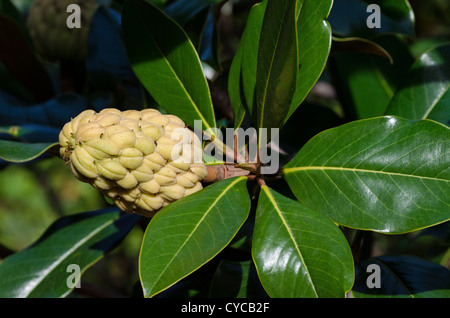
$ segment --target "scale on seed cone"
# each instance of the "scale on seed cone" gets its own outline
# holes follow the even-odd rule
[[[70,166],[74,174],[79,180],[89,183],[114,201],[121,210],[149,217],[168,204],[203,189],[201,182],[207,175],[207,171],[202,159],[201,141],[192,131],[187,128],[181,119],[173,115],[165,115],[153,109],[120,111],[109,107],[97,113],[92,110],[85,110],[65,125],[59,135],[60,155]]]

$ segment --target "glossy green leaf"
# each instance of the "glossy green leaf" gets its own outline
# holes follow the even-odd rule
[[[386,112],[389,115],[395,115],[410,119],[432,119],[450,126],[450,43],[436,48],[421,55],[408,72],[402,84],[395,93]]]
[[[246,186],[246,177],[236,177],[218,182],[198,192],[172,203],[156,214],[149,224],[144,235],[139,262],[139,269],[141,282],[145,297],[151,297],[161,292],[196,270],[218,254],[232,239],[247,218],[250,207],[250,200]]]
[[[246,254],[251,252],[252,237],[253,233],[254,225],[255,214],[253,212],[254,207],[252,205],[252,210],[249,215],[249,216],[229,245],[229,247],[242,252],[246,253]]]
[[[329,25],[325,20],[331,8],[332,1],[321,1],[318,5],[315,1],[306,0],[298,2],[296,21],[297,22],[298,60],[299,66],[295,91],[287,115],[284,119],[284,123],[288,119],[305,98],[321,74],[326,64],[331,44],[331,30]],[[251,114],[252,113],[257,73],[257,64],[261,30],[267,1],[263,1],[251,8],[239,48],[242,52],[242,82],[246,103]]]
[[[388,233],[399,233],[411,231],[443,222],[450,219],[450,128],[430,120],[415,121],[389,116],[352,122],[320,133],[310,140],[283,169],[284,176],[293,192],[300,202],[323,213],[336,222],[348,227],[371,230]]]
[[[73,264],[78,265],[82,274],[101,258],[127,234],[139,219],[138,216],[121,212],[115,209],[87,212],[63,217],[50,226],[40,239],[30,247],[6,258],[0,265],[0,297],[7,298],[43,297],[48,298],[64,297],[71,292],[79,278],[73,276],[74,271],[68,266]],[[80,287],[84,283],[80,281]]]
[[[299,13],[297,21],[298,45],[298,55],[299,68],[298,72],[295,92],[287,115],[284,121],[285,123],[292,114],[302,102],[308,94],[322,73],[327,63],[332,41],[332,32],[329,23],[325,20],[329,13],[333,4],[333,0],[319,1],[303,0]]]
[[[210,93],[197,52],[186,34],[180,26],[152,4],[147,1],[126,0],[122,14],[122,23],[127,51],[133,69],[140,81],[157,103],[169,113],[179,116],[187,124],[194,128],[194,120],[201,120],[205,130],[215,126],[215,118]]]
[[[251,8],[239,46],[238,51],[242,51],[242,60],[241,64],[242,70],[242,86],[247,108],[250,114],[252,114],[253,110],[257,68],[258,54],[261,30],[266,7],[268,1],[265,0],[260,3],[256,4]]]
[[[374,41],[362,38],[356,37],[344,38],[332,37],[333,52],[344,52],[346,51],[367,53],[377,55],[386,58],[392,65],[393,61],[392,56],[380,45]]]
[[[440,38],[430,38],[426,37],[428,38],[417,38],[414,42],[410,44],[409,48],[414,57],[417,59],[423,54],[439,46],[445,45],[449,43],[449,39],[438,37]]]
[[[446,298],[450,297],[450,270],[443,266],[414,257],[410,256],[381,256],[366,260],[356,265],[355,274],[355,284],[351,293],[353,297],[358,298]]]
[[[335,34],[346,37],[353,36],[368,38],[372,38],[377,35],[387,33],[396,33],[411,36],[415,35],[414,27],[415,20],[413,11],[408,1],[409,0],[339,0],[334,2],[333,6],[328,19]],[[380,12],[379,27],[369,27],[368,22],[374,22],[375,13],[372,9],[367,7],[371,4],[379,5]]]
[[[247,19],[244,31],[230,69],[228,85],[228,90],[231,104],[234,114],[234,129],[239,128],[243,121],[246,113],[252,113],[256,79],[256,75],[258,52],[260,35],[265,9],[267,4],[267,0],[263,1],[254,5],[251,9]]]
[[[14,141],[4,140],[0,140],[0,159],[2,159],[11,162],[20,163],[30,161],[37,158],[53,147],[59,143],[26,143]]]
[[[348,243],[339,228],[330,220],[322,214],[308,208],[295,201],[280,194],[266,186],[263,186],[259,197],[252,248],[252,253],[257,270],[263,286],[271,297],[295,298],[344,297],[346,292],[351,288],[354,276],[352,255]]]
[[[296,14],[297,4],[297,0],[280,0],[278,1],[268,0],[265,12],[262,25],[259,44],[256,77],[255,92],[253,104],[252,115],[256,128],[277,128],[281,126],[288,112],[296,86],[298,67],[297,24]]]
[[[346,111],[350,118],[359,119],[369,118],[384,115],[395,92],[406,75],[414,60],[408,49],[406,43],[400,38],[394,35],[384,35],[370,42],[375,50],[377,45],[380,50],[385,50],[388,56],[380,56],[382,51],[377,53],[372,50],[366,53],[363,51],[368,49],[359,45],[352,50],[340,51],[333,54],[331,72],[339,94],[340,99]],[[340,39],[342,49],[342,41],[347,41],[348,46],[348,39]]]

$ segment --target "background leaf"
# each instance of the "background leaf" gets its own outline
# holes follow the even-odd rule
[[[0,91],[0,101],[3,105],[0,109],[0,125],[13,125],[34,124],[47,126],[62,129],[65,123],[69,122],[71,118],[75,117],[80,113],[88,108],[87,100],[81,95],[70,93],[64,93],[53,97],[41,103],[26,103],[7,95],[2,95]]]
[[[92,85],[99,84],[94,82],[101,79],[103,87],[108,81],[127,83],[137,85],[138,81],[130,65],[122,35],[121,22],[121,18],[120,13],[108,8],[104,6],[100,6],[94,13],[90,24],[89,39],[89,55],[85,65],[88,73],[91,78]]]
[[[353,282],[353,261],[350,249],[344,236],[338,227],[322,214],[312,210],[286,197],[263,185],[259,198],[252,247],[252,253],[262,284],[270,296],[288,298],[344,297],[346,291],[350,290]]]
[[[12,137],[21,141],[29,143],[42,143],[51,142],[53,143],[58,140],[60,129],[51,127],[45,125],[29,124],[26,124],[18,126],[0,126],[0,139],[8,139],[3,137],[4,134],[8,136],[8,137]]]
[[[67,285],[67,280],[71,272],[67,272],[68,265],[73,264],[79,265],[82,273],[119,242],[131,229],[140,217],[120,212],[116,209],[109,209],[82,213],[61,218],[52,225],[35,244],[24,250],[8,257],[0,264],[0,297],[4,298],[45,297],[62,297],[68,294],[71,290]]]
[[[222,65],[219,52],[220,48],[219,41],[219,31],[217,25],[216,16],[216,12],[220,6],[210,6],[203,26],[203,31],[200,33],[201,37],[198,50],[201,60],[207,63],[219,73],[222,69]]]
[[[267,0],[265,0],[260,3],[256,4],[251,8],[241,40],[238,48],[238,52],[242,50],[242,60],[241,65],[242,69],[241,73],[242,79],[242,85],[244,93],[247,109],[251,115],[253,111],[255,89],[256,81],[257,65],[260,35],[265,11],[267,4]]]
[[[28,39],[26,40],[31,42],[26,30],[25,21],[20,12],[10,0],[3,0],[0,4],[0,14],[3,14],[13,19],[17,24],[27,38]]]
[[[414,60],[404,40],[398,36],[389,34],[378,37],[371,42],[385,50],[392,57],[392,63],[388,58],[369,53],[360,52],[359,47],[352,50],[336,52],[333,48],[330,66],[330,74],[332,75],[333,83],[337,89],[338,96],[345,110],[347,116],[352,119],[364,119],[384,115],[395,92],[408,72]],[[345,41],[345,39],[340,39],[340,41]]]
[[[240,46],[237,51],[234,57],[230,68],[228,80],[228,90],[230,99],[230,103],[233,111],[234,119],[234,128],[236,129],[240,127],[244,119],[246,112],[247,107],[245,103],[245,97],[243,92],[242,71],[241,72],[242,64],[242,46]]]
[[[298,1],[296,20],[297,25],[298,59],[299,67],[297,78],[295,91],[286,116],[284,122],[288,119],[305,98],[321,74],[326,64],[331,44],[331,30],[329,24],[324,20],[327,16],[332,5],[332,1],[323,1],[318,4],[313,1],[307,0],[302,1]],[[267,1],[263,1],[253,6],[248,17],[247,21],[236,56],[242,55],[242,84],[246,103],[245,105],[251,114],[253,111],[253,103],[257,74],[257,63],[261,29],[265,12]],[[293,44],[294,39],[290,39]]]
[[[355,37],[344,38],[336,37],[332,37],[333,44],[332,42],[334,52],[350,51],[368,53],[377,55],[385,58],[389,60],[392,65],[393,62],[391,55],[380,45],[372,40],[368,40],[363,38]]]
[[[396,33],[411,36],[415,36],[414,27],[414,12],[409,4],[408,0],[398,0],[394,1],[388,0],[335,0],[328,19],[332,27],[333,33],[338,35],[347,37],[351,36],[355,36],[367,38],[372,38],[377,35],[384,33]],[[379,5],[381,11],[380,28],[369,28],[366,23],[368,18],[373,12],[367,12],[368,4],[375,4]]]
[[[177,0],[172,2],[164,8],[164,12],[169,16],[176,21],[181,25],[185,25],[188,21],[192,19],[200,12],[211,5],[215,5],[219,4],[221,0]]]
[[[324,131],[311,139],[283,169],[285,177],[291,189],[300,202],[323,213],[336,222],[352,228],[367,229],[388,233],[397,233],[406,232],[430,226],[450,219],[449,203],[450,199],[450,130],[445,126],[429,120],[414,121],[389,116],[357,121]]]
[[[206,62],[218,71],[220,68],[220,64],[218,56],[218,43],[216,25],[214,16],[214,12],[222,0],[178,0],[171,3],[164,8],[164,12],[178,23],[186,32],[191,40],[199,55],[201,60]]]
[[[27,143],[5,140],[0,140],[0,159],[2,159],[11,162],[19,163],[33,160],[40,156],[51,148],[57,145],[57,143]]]
[[[259,298],[268,297],[259,280],[254,264],[251,260],[245,261],[233,261],[223,260],[218,266],[212,282],[210,296],[213,298],[252,298],[257,297]]]
[[[218,182],[198,192],[172,203],[156,214],[149,224],[144,236],[139,262],[140,266],[140,277],[145,297],[151,297],[168,288],[206,263],[221,251],[232,239],[246,219],[250,208],[250,201],[247,190],[245,177],[236,177]]]
[[[269,0],[264,15],[260,36],[256,76],[254,105],[252,111],[252,117],[255,124],[255,128],[277,128],[281,126],[289,109],[296,86],[298,61],[298,55],[296,15],[297,0],[285,0],[273,1]]]
[[[412,66],[401,85],[396,92],[392,99],[386,112],[389,115],[395,115],[410,119],[433,119],[446,125],[450,125],[450,44],[440,46],[421,55],[417,61]]]
[[[298,72],[295,92],[287,115],[284,121],[285,123],[292,114],[303,101],[319,78],[326,65],[331,46],[331,28],[326,19],[330,11],[333,4],[331,0],[316,2],[318,1],[304,0],[298,2],[298,7],[302,3],[301,8],[298,8],[299,12],[297,20],[298,48],[298,55],[299,68]]]
[[[199,58],[192,44],[182,28],[151,3],[144,1],[127,0],[122,11],[122,22],[126,46],[129,58],[134,71],[143,85],[160,106],[170,113],[179,116],[187,124],[194,128],[194,120],[202,120],[204,130],[215,126],[215,118],[208,86],[201,65]]]
[[[356,265],[355,272],[355,284],[351,292],[353,297],[358,298],[366,298],[370,297],[381,298],[448,298],[450,295],[450,270],[444,267],[434,263],[422,260],[419,258],[405,255],[403,256],[380,256],[366,260]],[[367,288],[367,280],[373,281],[369,276],[373,273],[373,269],[368,272],[367,267],[371,264],[379,265],[380,271],[380,288]]]
[[[19,24],[12,18],[0,13],[0,61],[12,77],[18,82],[28,91],[29,91],[35,102],[42,102],[53,96],[54,92],[53,85],[46,70],[37,59],[28,38]]]

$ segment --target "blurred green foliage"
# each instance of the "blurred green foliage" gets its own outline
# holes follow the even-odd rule
[[[60,158],[49,158],[38,162],[20,165],[10,165],[0,171],[0,242],[7,248],[13,251],[19,251],[26,248],[36,241],[49,226],[61,216],[100,209],[109,205],[102,195],[88,184],[80,182],[74,178],[70,170]],[[138,281],[138,258],[143,231],[138,225],[126,237],[119,247],[102,259],[83,276],[82,288],[69,296],[71,297],[123,297],[130,294]]]
[[[0,241],[11,250],[20,250],[28,246],[37,239],[50,224],[61,216],[86,211],[98,209],[105,206],[105,202],[99,192],[90,186],[75,179],[70,170],[60,158],[49,158],[35,163],[20,165],[10,165],[0,171]]]

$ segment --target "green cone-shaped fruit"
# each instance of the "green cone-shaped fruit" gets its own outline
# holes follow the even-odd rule
[[[79,180],[89,183],[112,199],[118,207],[124,211],[150,217],[163,207],[186,196],[202,189],[201,180],[207,176],[207,170],[202,161],[196,163],[192,158],[202,158],[200,141],[196,135],[186,128],[182,120],[174,115],[164,115],[155,110],[131,111],[121,112],[117,109],[107,108],[98,113],[92,110],[84,111],[65,125],[59,135],[60,151],[61,157],[70,164],[74,174]],[[191,153],[201,151],[195,157]],[[191,137],[178,138],[182,135]]]
[[[27,20],[27,27],[38,55],[43,59],[52,62],[62,60],[85,61],[88,55],[88,41],[91,19],[98,6],[97,0],[35,0],[30,8],[29,14]],[[69,28],[66,21],[72,22],[74,15],[78,13],[67,8],[72,4],[79,5],[80,28]]]

